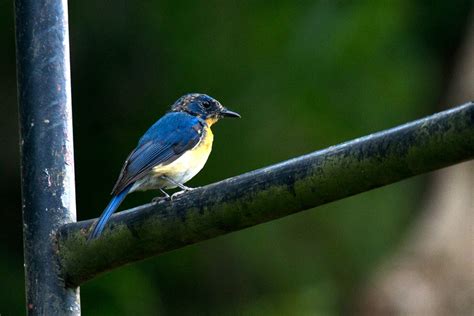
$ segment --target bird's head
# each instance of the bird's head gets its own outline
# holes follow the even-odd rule
[[[240,115],[237,113],[229,110],[220,104],[220,102],[205,94],[200,94],[195,93],[191,94],[187,94],[178,99],[172,106],[171,109],[172,112],[185,112],[192,115],[199,117],[205,120],[209,126],[210,126],[216,122],[221,118],[226,117],[235,117],[240,118]]]

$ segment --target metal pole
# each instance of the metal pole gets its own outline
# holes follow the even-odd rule
[[[85,241],[94,220],[70,223],[60,228],[58,242],[64,277],[69,284],[79,285],[104,272],[123,265],[215,237],[282,217],[414,176],[474,158],[474,102],[463,105],[428,117],[289,160],[196,189],[181,195],[171,201],[144,205],[113,215],[102,236],[91,242]]]
[[[20,118],[22,167],[22,198],[26,295],[27,311],[29,315],[80,315],[79,288],[68,288],[60,277],[60,269],[55,232],[63,224],[76,221],[71,100],[67,0],[15,0],[18,93]]]

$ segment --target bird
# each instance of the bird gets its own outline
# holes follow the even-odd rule
[[[153,124],[140,139],[136,148],[130,153],[123,166],[111,193],[112,197],[109,203],[102,213],[99,219],[92,224],[88,240],[97,239],[102,233],[108,221],[129,193],[154,189],[160,190],[163,194],[165,199],[171,199],[176,195],[193,189],[183,185],[195,176],[204,166],[211,152],[214,137],[210,127],[223,117],[241,118],[240,114],[232,111],[221,105],[219,101],[205,94],[197,93],[191,93],[182,96],[172,105],[170,110]],[[170,196],[164,189],[178,188],[182,190]]]

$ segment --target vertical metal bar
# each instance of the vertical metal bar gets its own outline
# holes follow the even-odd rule
[[[22,167],[22,198],[26,295],[27,311],[29,315],[80,315],[79,288],[68,288],[60,277],[55,232],[60,225],[76,221],[72,124],[67,6],[67,0],[15,0],[15,13],[17,57],[17,74],[20,120]]]

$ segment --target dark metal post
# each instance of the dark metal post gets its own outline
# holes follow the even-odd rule
[[[164,201],[140,206],[128,211],[120,212],[112,217],[102,236],[91,242],[85,241],[94,220],[70,223],[59,228],[59,250],[65,278],[69,284],[80,284],[116,267],[248,227],[263,223],[420,174],[474,158],[474,102],[469,102],[461,106],[415,121],[289,160],[196,189],[181,195],[171,201]]]
[[[18,90],[20,118],[22,166],[22,198],[27,311],[30,315],[80,315],[79,288],[68,288],[60,277],[60,270],[55,232],[63,224],[76,221],[71,101],[67,4],[67,0],[15,0]]]

